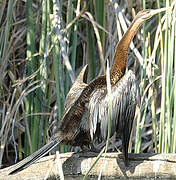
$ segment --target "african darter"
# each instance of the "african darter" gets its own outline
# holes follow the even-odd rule
[[[106,75],[99,76],[86,85],[87,66],[85,66],[81,72],[70,90],[66,99],[64,113],[61,119],[56,132],[52,137],[49,143],[28,157],[16,164],[10,173],[11,174],[21,170],[27,167],[42,157],[59,144],[69,144],[75,146],[82,146],[91,144],[95,138],[103,139],[107,139],[108,115],[108,100],[106,84]],[[126,67],[128,56],[128,51],[131,40],[142,23],[156,14],[162,11],[162,9],[158,10],[144,10],[139,12],[135,17],[125,34],[117,45],[113,63],[110,73],[110,77],[112,96],[112,118],[111,137],[115,132],[122,141],[122,147],[125,165],[128,165],[128,147],[136,106],[138,99],[137,100],[138,87],[136,83],[135,73],[131,70],[126,71]]]

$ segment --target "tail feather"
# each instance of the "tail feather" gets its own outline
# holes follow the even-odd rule
[[[13,174],[18,172],[26,168],[41,158],[48,153],[62,141],[62,138],[56,138],[52,140],[47,144],[45,145],[37,151],[32,154],[24,159],[18,163],[13,166],[15,167],[12,167],[12,169],[9,174]]]

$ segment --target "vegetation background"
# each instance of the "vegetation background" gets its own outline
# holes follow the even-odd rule
[[[176,152],[176,58],[175,54],[176,50],[176,0],[127,0],[123,1],[117,0],[40,0],[0,0],[0,166],[5,167],[24,157],[35,151],[47,142],[50,135],[54,133],[59,120],[62,116],[65,98],[77,74],[85,64],[89,63],[89,81],[95,77],[105,72],[105,63],[108,58],[112,65],[114,51],[117,43],[124,33],[137,12],[143,9],[155,9],[165,7],[169,8],[164,13],[157,15],[146,22],[138,32],[130,46],[128,66],[132,66],[136,61],[136,69],[140,85],[141,97],[141,105],[137,111],[136,120],[130,146],[130,151],[138,153],[143,152]],[[68,146],[60,146],[60,151],[64,152],[73,150],[73,148]],[[121,143],[119,142],[116,147],[120,148]]]

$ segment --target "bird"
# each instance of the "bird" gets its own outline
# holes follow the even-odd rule
[[[108,131],[108,100],[106,75],[100,75],[88,83],[87,82],[87,77],[88,67],[86,64],[83,68],[69,92],[66,98],[63,115],[61,118],[55,134],[52,136],[50,141],[40,149],[24,159],[13,166],[9,174],[14,174],[26,168],[38,160],[49,152],[55,147],[60,144],[66,144],[83,147],[85,145],[92,145],[93,140],[97,138],[102,140],[106,140]],[[111,132],[110,136],[114,136],[114,132],[122,141],[122,149],[125,165],[128,166],[128,148],[136,107],[138,100],[138,96],[139,88],[136,82],[136,78],[135,73],[131,70],[126,71],[128,58],[128,51],[130,43],[139,27],[148,19],[149,19],[154,15],[166,10],[164,8],[155,10],[149,9],[139,11],[123,36],[117,45],[116,48],[113,60],[113,64],[110,73],[111,92],[112,100],[112,117]]]

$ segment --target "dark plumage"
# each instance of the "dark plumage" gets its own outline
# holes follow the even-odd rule
[[[11,170],[10,174],[20,171],[36,161],[50,151],[57,145],[61,143],[82,146],[91,144],[94,139],[97,138],[105,140],[107,136],[108,112],[108,102],[106,84],[106,76],[103,75],[96,78],[88,84],[86,84],[86,78],[87,66],[85,66],[77,78],[66,98],[64,114],[63,115],[58,126],[57,132],[54,134],[49,143],[25,159],[15,165]],[[122,140],[122,147],[126,166],[128,162],[128,147],[136,106],[138,99],[138,88],[136,84],[135,74],[130,70],[125,73],[128,54],[128,49],[131,41],[136,31],[143,22],[163,10],[145,10],[138,13],[125,34],[118,44],[115,52],[113,65],[110,74],[110,79],[112,87],[112,103],[113,108],[112,115],[111,137],[115,132]]]
[[[135,113],[136,106],[138,99],[138,87],[136,84],[136,80],[135,75],[130,69],[122,78],[118,83],[113,86],[112,87],[111,92],[112,90],[112,118],[111,137],[116,132],[119,138],[122,139],[124,154],[125,152],[125,159],[127,159],[127,152],[133,121]],[[92,93],[90,99],[90,101],[87,108],[88,114],[87,118],[89,119],[90,123],[90,132],[92,139],[95,135],[96,136],[100,139],[104,140],[107,138],[108,124],[108,100],[107,91],[106,87],[99,89],[95,89]],[[100,132],[97,135],[96,132]]]

